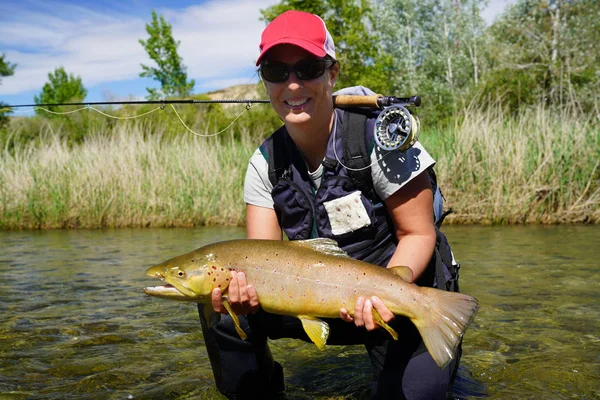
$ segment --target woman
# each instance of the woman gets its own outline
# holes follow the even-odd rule
[[[288,11],[275,18],[263,31],[257,64],[272,106],[285,124],[254,153],[249,164],[244,188],[247,207],[247,238],[282,240],[282,229],[291,240],[331,236],[350,256],[386,267],[405,265],[412,269],[414,281],[421,285],[433,286],[432,257],[436,244],[431,181],[427,170],[435,162],[418,143],[406,152],[385,156],[375,149],[372,154],[370,190],[359,191],[347,167],[349,161],[344,158],[343,137],[348,135],[349,114],[334,108],[332,93],[341,68],[335,58],[334,42],[319,16],[297,11]],[[372,398],[409,399],[446,398],[457,362],[442,371],[435,364],[424,347],[414,326],[404,318],[396,318],[377,297],[365,298],[359,297],[353,310],[340,309],[340,320],[329,321],[331,332],[328,344],[365,344],[373,365],[374,375]],[[283,391],[283,377],[280,365],[273,361],[266,342],[268,338],[292,337],[307,340],[299,322],[293,318],[270,315],[260,309],[260,300],[243,273],[234,273],[227,295],[232,308],[242,318],[248,341],[241,341],[227,316],[210,328],[201,316],[208,351],[219,390],[230,398],[267,398]],[[391,341],[373,321],[373,308],[402,335],[399,341]],[[212,302],[215,311],[226,314],[219,289],[214,289]],[[364,121],[363,137],[371,132],[375,115],[367,115]],[[339,212],[340,204],[353,210],[349,215]],[[372,133],[365,140],[372,143]]]

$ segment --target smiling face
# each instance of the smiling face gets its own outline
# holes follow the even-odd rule
[[[333,104],[332,97],[333,87],[339,71],[339,67],[336,62],[331,68],[327,68],[322,76],[312,80],[301,80],[292,72],[286,82],[276,83],[263,80],[273,108],[282,119],[288,128],[300,128],[308,126],[319,126],[331,123],[333,114]],[[315,56],[299,47],[287,44],[283,44],[273,47],[265,56],[266,62],[281,63],[292,66],[302,60],[309,58],[315,58]]]

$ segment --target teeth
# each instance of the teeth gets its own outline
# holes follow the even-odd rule
[[[291,106],[299,106],[304,104],[309,100],[307,99],[302,99],[304,100],[292,101],[290,100],[286,101],[287,104]]]

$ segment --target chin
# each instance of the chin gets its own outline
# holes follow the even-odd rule
[[[310,122],[312,118],[311,115],[305,112],[300,112],[302,113],[288,113],[285,117],[284,119],[285,123],[295,124],[299,124],[298,125]]]

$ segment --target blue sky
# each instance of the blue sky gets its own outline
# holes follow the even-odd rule
[[[187,67],[188,77],[196,80],[195,93],[202,93],[238,84],[257,82],[254,62],[258,54],[258,46],[264,23],[259,20],[260,10],[280,2],[276,0],[171,0],[167,1],[149,0],[116,1],[112,0],[0,0],[0,50],[10,62],[18,64],[13,76],[3,78],[0,84],[0,100],[10,104],[30,104],[48,80],[48,73],[63,65],[67,72],[81,77],[88,93],[85,101],[104,101],[134,99],[142,99],[147,95],[145,87],[155,87],[157,83],[147,78],[139,78],[140,64],[152,65],[151,61],[137,40],[147,38],[145,26],[151,19],[153,8],[172,25],[174,38],[181,42],[178,51]],[[483,13],[484,18],[489,22],[514,0],[491,0]],[[13,115],[29,114],[31,110],[21,109]]]

